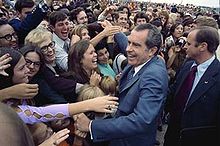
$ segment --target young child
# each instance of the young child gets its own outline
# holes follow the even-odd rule
[[[95,98],[100,96],[104,96],[105,94],[99,87],[86,84],[87,85],[82,86],[80,90],[79,95],[77,99],[77,101],[82,101]],[[74,142],[73,146],[80,146],[87,145],[91,145],[92,141],[89,140],[77,135],[77,131],[76,131],[77,129],[75,128],[75,133]],[[87,112],[85,113],[88,118],[92,119],[101,118],[105,117],[106,116],[101,113],[89,112]]]

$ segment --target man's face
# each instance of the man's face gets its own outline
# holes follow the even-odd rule
[[[77,23],[80,24],[88,24],[88,18],[85,12],[83,11],[81,11],[77,16]]]
[[[18,47],[17,36],[13,28],[8,24],[0,26],[0,46],[3,47],[13,47],[11,48],[17,49]]]
[[[136,26],[137,25],[143,24],[147,23],[145,18],[137,18]]]
[[[27,17],[27,14],[31,13],[34,7],[30,8],[24,8],[20,11],[22,12],[19,12],[19,17],[22,21],[23,20]]]
[[[70,30],[69,26],[69,22],[68,19],[64,19],[66,20],[56,22],[55,27],[53,29],[54,33],[60,38],[63,40],[66,40],[68,37]]]
[[[190,32],[187,37],[187,41],[184,47],[185,49],[186,47],[186,53],[188,57],[194,59],[198,58],[199,54],[200,54],[199,45],[197,47],[197,44],[195,40],[196,34],[198,30],[194,30]]]
[[[128,14],[119,13],[119,17],[117,21],[120,27],[121,26],[127,25],[126,24],[128,20],[127,15]]]
[[[128,63],[133,66],[135,66],[135,67],[144,63],[149,59],[150,59],[151,55],[153,55],[150,50],[145,44],[146,38],[148,34],[148,30],[136,31],[134,29],[128,37],[128,45],[126,50],[127,52]]]

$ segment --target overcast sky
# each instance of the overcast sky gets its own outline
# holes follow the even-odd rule
[[[164,3],[162,2],[169,3],[175,3],[180,4],[182,1],[182,4],[188,4],[186,3],[193,4],[199,6],[203,6],[216,7],[220,7],[220,0],[138,0],[141,1],[147,1],[156,2],[160,2]]]

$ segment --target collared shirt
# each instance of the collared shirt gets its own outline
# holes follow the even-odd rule
[[[152,59],[151,57],[150,59],[149,59],[145,62],[143,64],[139,65],[136,67],[134,67],[134,68],[135,74],[134,72],[133,77],[139,72],[144,65]],[[91,120],[89,124],[89,130],[91,139],[93,139],[92,131],[91,127],[92,123],[93,120]]]
[[[138,72],[139,71],[140,71],[143,66],[148,62],[152,59],[147,60],[145,63],[144,63],[136,67],[134,67],[134,71],[135,71],[133,75],[133,78]]]
[[[215,55],[214,54],[211,58],[201,64],[200,63],[197,67],[197,70],[194,82],[193,83],[192,89],[189,96],[190,97],[195,88],[205,72],[209,66],[214,60],[215,59]],[[196,65],[196,63],[193,63],[192,67]]]
[[[53,34],[53,41],[55,41],[55,48],[56,60],[56,64],[61,68],[66,71],[67,71],[68,67],[68,52],[67,52],[68,50],[63,48],[65,47],[64,46],[65,42],[69,44],[70,42],[70,40],[68,39],[65,41],[60,38],[54,33]]]
[[[111,79],[115,79],[116,74],[115,73],[109,64],[99,64],[98,62],[98,67],[100,71],[104,76],[109,76],[113,78]]]

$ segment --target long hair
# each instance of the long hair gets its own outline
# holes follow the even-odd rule
[[[0,56],[2,56],[8,53],[12,59],[9,63],[11,66],[9,68],[5,69],[5,72],[8,73],[8,76],[6,76],[0,75],[0,89],[2,89],[12,86],[13,84],[12,78],[14,74],[14,68],[17,64],[21,58],[22,56],[23,55],[19,52],[11,48],[9,48],[3,47],[5,48],[0,48]]]
[[[40,74],[43,70],[43,69],[45,66],[44,61],[44,57],[42,53],[40,48],[36,46],[31,45],[27,45],[23,47],[19,50],[24,57],[28,54],[26,53],[33,52],[34,52],[38,54],[40,59],[41,65],[38,73],[37,74],[37,75],[41,75]]]
[[[82,31],[83,29],[87,29],[88,30],[87,26],[84,24],[80,24],[76,26],[75,26],[73,30],[72,31],[70,36],[72,37],[72,35],[77,35],[81,38],[79,39],[82,39]]]
[[[91,43],[87,40],[80,40],[80,41],[76,43],[72,46],[71,47],[69,51],[68,58],[68,73],[66,74],[71,75],[75,77],[76,81],[83,81],[84,83],[89,82],[89,77],[83,67],[81,63],[85,53],[89,47],[89,46]]]

